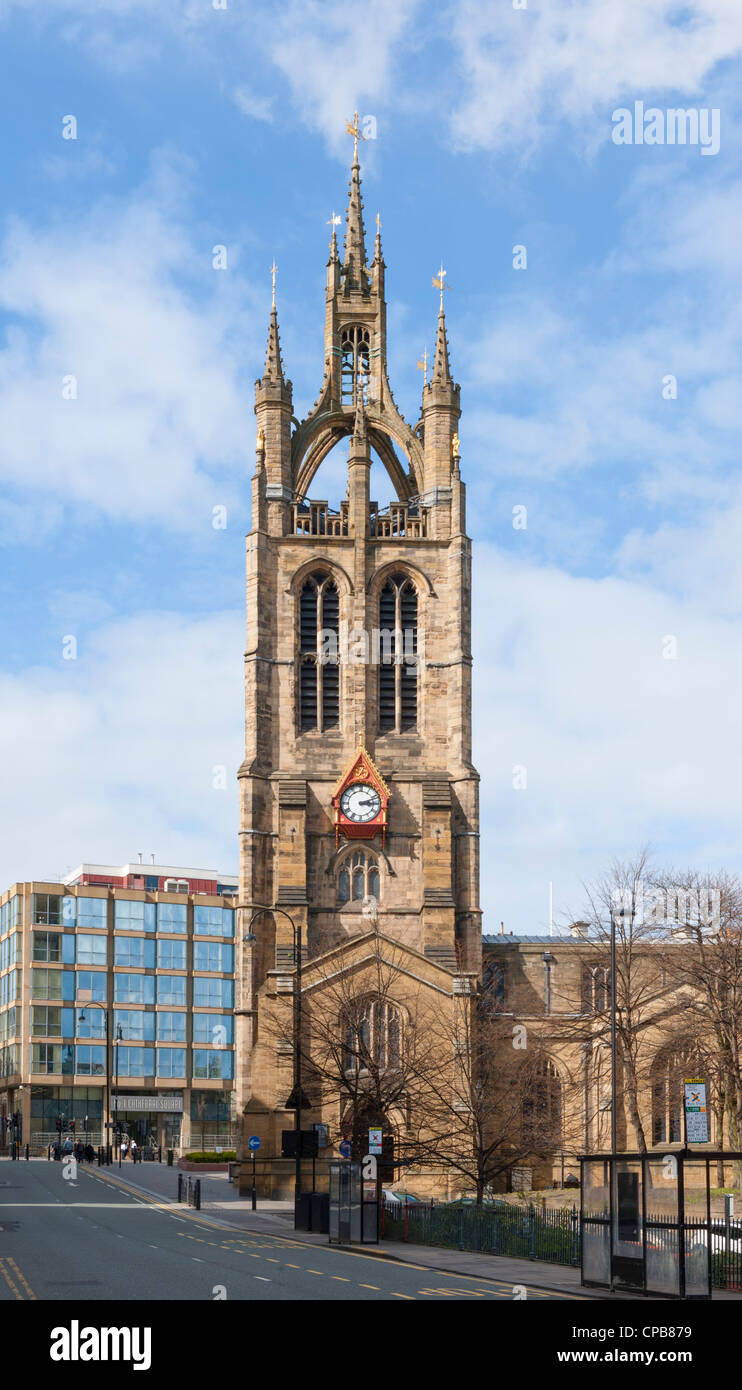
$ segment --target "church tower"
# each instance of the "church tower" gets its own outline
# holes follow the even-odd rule
[[[284,374],[274,290],[264,371],[256,383],[257,451],[252,487],[252,528],[247,538],[246,746],[240,784],[240,917],[237,1012],[238,1104],[268,1099],[270,1084],[252,1065],[261,992],[280,986],[295,965],[292,923],[301,925],[304,963],[369,929],[369,903],[377,930],[430,963],[453,991],[453,976],[481,970],[478,838],[478,776],[471,762],[471,553],[459,459],[460,389],[451,376],[442,284],[434,360],[423,388],[419,420],[410,427],[395,404],[388,378],[385,271],[379,218],[370,264],[364,225],[357,124],[341,256],[333,220],[326,275],[323,378],[317,401],[301,423],[294,418],[292,384]],[[344,439],[348,446],[346,495],[336,511],[314,494],[313,480],[326,455]],[[372,453],[385,467],[393,500],[369,496]],[[253,941],[242,940],[251,920]]]

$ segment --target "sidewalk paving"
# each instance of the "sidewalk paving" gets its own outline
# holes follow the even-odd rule
[[[430,1269],[559,1293],[565,1298],[638,1301],[629,1295],[607,1295],[601,1291],[581,1288],[579,1269],[545,1262],[491,1255],[385,1240],[377,1246],[349,1246],[352,1251],[404,1262]],[[229,1183],[226,1174],[201,1174],[201,1214],[240,1231],[279,1236],[307,1245],[328,1245],[328,1235],[293,1231],[293,1201],[263,1201],[254,1213],[248,1198],[240,1197]],[[109,1177],[177,1209],[177,1179],[180,1170],[153,1163],[133,1164],[128,1161],[119,1166],[90,1169],[99,1176]],[[739,1296],[718,1293],[715,1298],[734,1298]],[[199,1177],[191,1170],[187,1176]]]

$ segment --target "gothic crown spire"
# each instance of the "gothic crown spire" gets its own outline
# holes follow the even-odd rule
[[[271,311],[264,374],[263,380],[268,380],[282,383],[284,378],[280,347],[280,343],[277,320],[277,309],[274,301]]]
[[[360,185],[360,166],[356,147],[351,172],[344,244],[344,266],[343,273],[346,291],[350,289],[367,290],[368,284],[363,207]]]

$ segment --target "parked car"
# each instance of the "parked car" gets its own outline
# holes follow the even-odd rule
[[[382,1189],[382,1198],[387,1209],[394,1215],[402,1211],[405,1205],[412,1205],[420,1202],[421,1199],[412,1194],[389,1189]]]

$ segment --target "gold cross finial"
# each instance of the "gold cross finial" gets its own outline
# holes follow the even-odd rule
[[[354,139],[354,163],[357,162],[358,152],[358,142],[359,138],[363,140],[366,138],[360,130],[359,119],[359,115],[357,111],[354,114],[354,122],[346,121],[346,133],[351,134]]]
[[[437,275],[433,277],[432,282],[433,287],[440,290],[440,309],[443,310],[443,295],[445,290],[449,290],[451,286],[445,283],[445,278],[447,273],[442,264]]]
[[[382,224],[380,216],[380,213],[377,212],[375,220],[377,229],[377,235],[380,235],[381,231]]]
[[[422,358],[417,360],[417,369],[423,371],[424,377],[424,386],[427,386],[427,379],[428,357],[427,348],[426,346]]]
[[[270,268],[272,276],[272,305],[274,309],[276,305],[276,280],[277,266],[274,259],[271,268]]]

